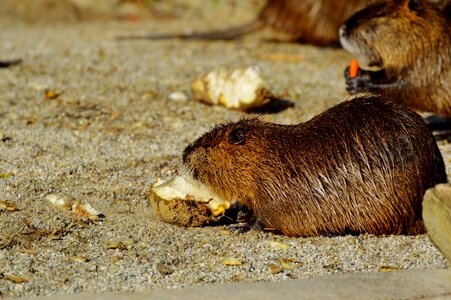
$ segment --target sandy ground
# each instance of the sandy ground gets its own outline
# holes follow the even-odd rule
[[[202,28],[209,21],[180,19],[131,24],[109,22],[32,26],[10,21],[0,21],[0,59],[20,57],[25,61],[19,66],[0,71],[0,199],[17,205],[18,211],[0,211],[0,297],[110,291],[135,291],[193,286],[222,282],[276,281],[326,274],[359,271],[375,272],[411,268],[431,269],[447,267],[445,259],[424,235],[375,237],[371,235],[309,238],[288,238],[261,232],[251,232],[241,235],[231,234],[226,227],[183,228],[163,223],[154,215],[144,195],[156,177],[169,178],[181,161],[181,153],[186,145],[215,123],[238,119],[242,113],[205,105],[191,100],[190,83],[194,78],[219,66],[235,67],[258,66],[272,90],[293,100],[296,106],[269,118],[277,123],[298,123],[346,99],[342,71],[351,59],[343,50],[285,44],[263,43],[257,35],[241,41],[229,42],[136,41],[118,43],[112,37],[123,33]],[[52,207],[44,198],[48,193],[63,193],[87,202],[106,215],[105,221],[91,221]],[[451,146],[443,142],[440,146],[451,176]],[[274,53],[295,54],[295,61],[267,59]],[[243,264],[229,267],[221,263],[223,257],[238,258]],[[46,88],[62,94],[49,100],[44,96]],[[172,92],[183,92],[188,99],[169,99]],[[116,242],[121,242],[116,249],[108,249]]]

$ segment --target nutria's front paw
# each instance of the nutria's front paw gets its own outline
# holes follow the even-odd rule
[[[371,82],[372,82],[368,72],[366,72],[363,70],[359,68],[358,71],[357,76],[353,77],[350,76],[349,71],[350,67],[349,66],[345,68],[344,74],[346,81],[346,90],[352,95],[360,92],[364,92],[369,91],[369,89]]]
[[[233,224],[229,226],[229,230],[234,233],[241,234],[245,233],[251,230],[252,228],[253,227],[246,223],[239,223],[237,224]]]
[[[259,219],[254,216],[252,216],[250,212],[244,207],[243,207],[238,211],[236,220],[238,223],[230,225],[229,228],[230,231],[240,234],[245,233],[253,229],[256,230],[260,230],[262,229],[258,220]]]

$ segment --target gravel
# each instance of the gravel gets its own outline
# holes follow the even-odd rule
[[[83,292],[130,291],[187,287],[222,282],[278,281],[336,273],[360,271],[377,272],[400,269],[425,269],[446,268],[447,262],[425,235],[376,237],[372,235],[306,238],[291,238],[255,231],[240,235],[229,232],[226,227],[183,228],[163,223],[154,215],[145,196],[156,177],[168,179],[180,165],[183,148],[215,123],[239,119],[243,113],[205,105],[191,99],[190,84],[193,79],[220,66],[231,68],[257,66],[273,92],[293,100],[295,107],[267,118],[278,123],[299,123],[347,98],[341,72],[352,58],[342,50],[262,42],[258,35],[234,42],[131,41],[115,42],[114,37],[128,32],[169,31],[188,25],[195,29],[203,28],[202,20],[189,21],[182,18],[174,21],[157,20],[134,24],[107,21],[34,26],[12,21],[0,21],[0,59],[24,58],[20,66],[0,70],[0,175],[0,199],[17,205],[19,211],[0,211],[0,296],[46,295]],[[49,193],[62,193],[89,203],[107,216],[104,221],[93,221],[53,207],[43,198]],[[301,58],[296,61],[280,61],[268,59],[272,53],[296,54]],[[439,143],[451,175],[451,145]],[[220,263],[226,257],[239,259],[242,263],[236,267]],[[18,276],[28,282],[16,283],[11,275]],[[46,90],[61,95],[50,97]],[[71,256],[80,256],[87,259],[75,259]]]

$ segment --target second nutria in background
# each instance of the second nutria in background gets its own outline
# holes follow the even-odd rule
[[[254,31],[267,27],[271,28],[283,34],[286,41],[294,41],[321,46],[339,45],[338,29],[353,14],[376,0],[341,0],[337,1],[325,0],[267,0],[266,3],[259,13],[257,19],[237,27],[226,29],[221,31],[197,33],[185,34],[168,34],[140,36],[128,36],[120,37],[120,39],[167,39],[176,38],[193,40],[198,39],[204,40],[233,39]]]
[[[378,234],[416,234],[424,231],[421,214],[423,195],[427,189],[439,183],[447,182],[445,166],[438,148],[422,117],[407,108],[378,96],[364,95],[335,106],[307,122],[296,125],[283,125],[267,123],[255,118],[221,125],[208,132],[186,148],[183,155],[184,164],[193,176],[228,201],[236,201],[248,209],[251,216],[250,223],[266,228],[273,228],[289,236],[314,236],[324,234],[367,233]]]
[[[431,112],[444,117],[451,117],[451,19],[449,15],[449,2],[442,11],[436,7],[432,7],[427,1],[417,0],[389,0],[371,5],[351,17],[340,30],[341,43],[345,49],[357,57],[362,66],[357,77],[349,77],[348,68],[345,72],[348,91],[352,94],[365,91],[384,95],[416,110]]]

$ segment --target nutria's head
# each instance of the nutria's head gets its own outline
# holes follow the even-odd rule
[[[260,162],[260,159],[268,147],[269,143],[265,128],[265,123],[257,118],[246,119],[233,123],[226,123],[215,127],[211,130],[186,147],[183,153],[183,161],[184,165],[196,179],[206,184],[227,199],[232,201],[238,198],[247,197],[252,195],[254,186],[256,185],[256,171]],[[246,196],[243,196],[243,191],[245,191]]]
[[[435,33],[439,31],[434,27],[435,17],[431,8],[425,0],[388,0],[377,2],[354,14],[340,29],[340,40],[343,47],[349,52],[358,58],[363,69],[389,69],[404,66],[411,63],[416,59],[416,55],[421,48],[428,46],[429,41],[434,40]]]

